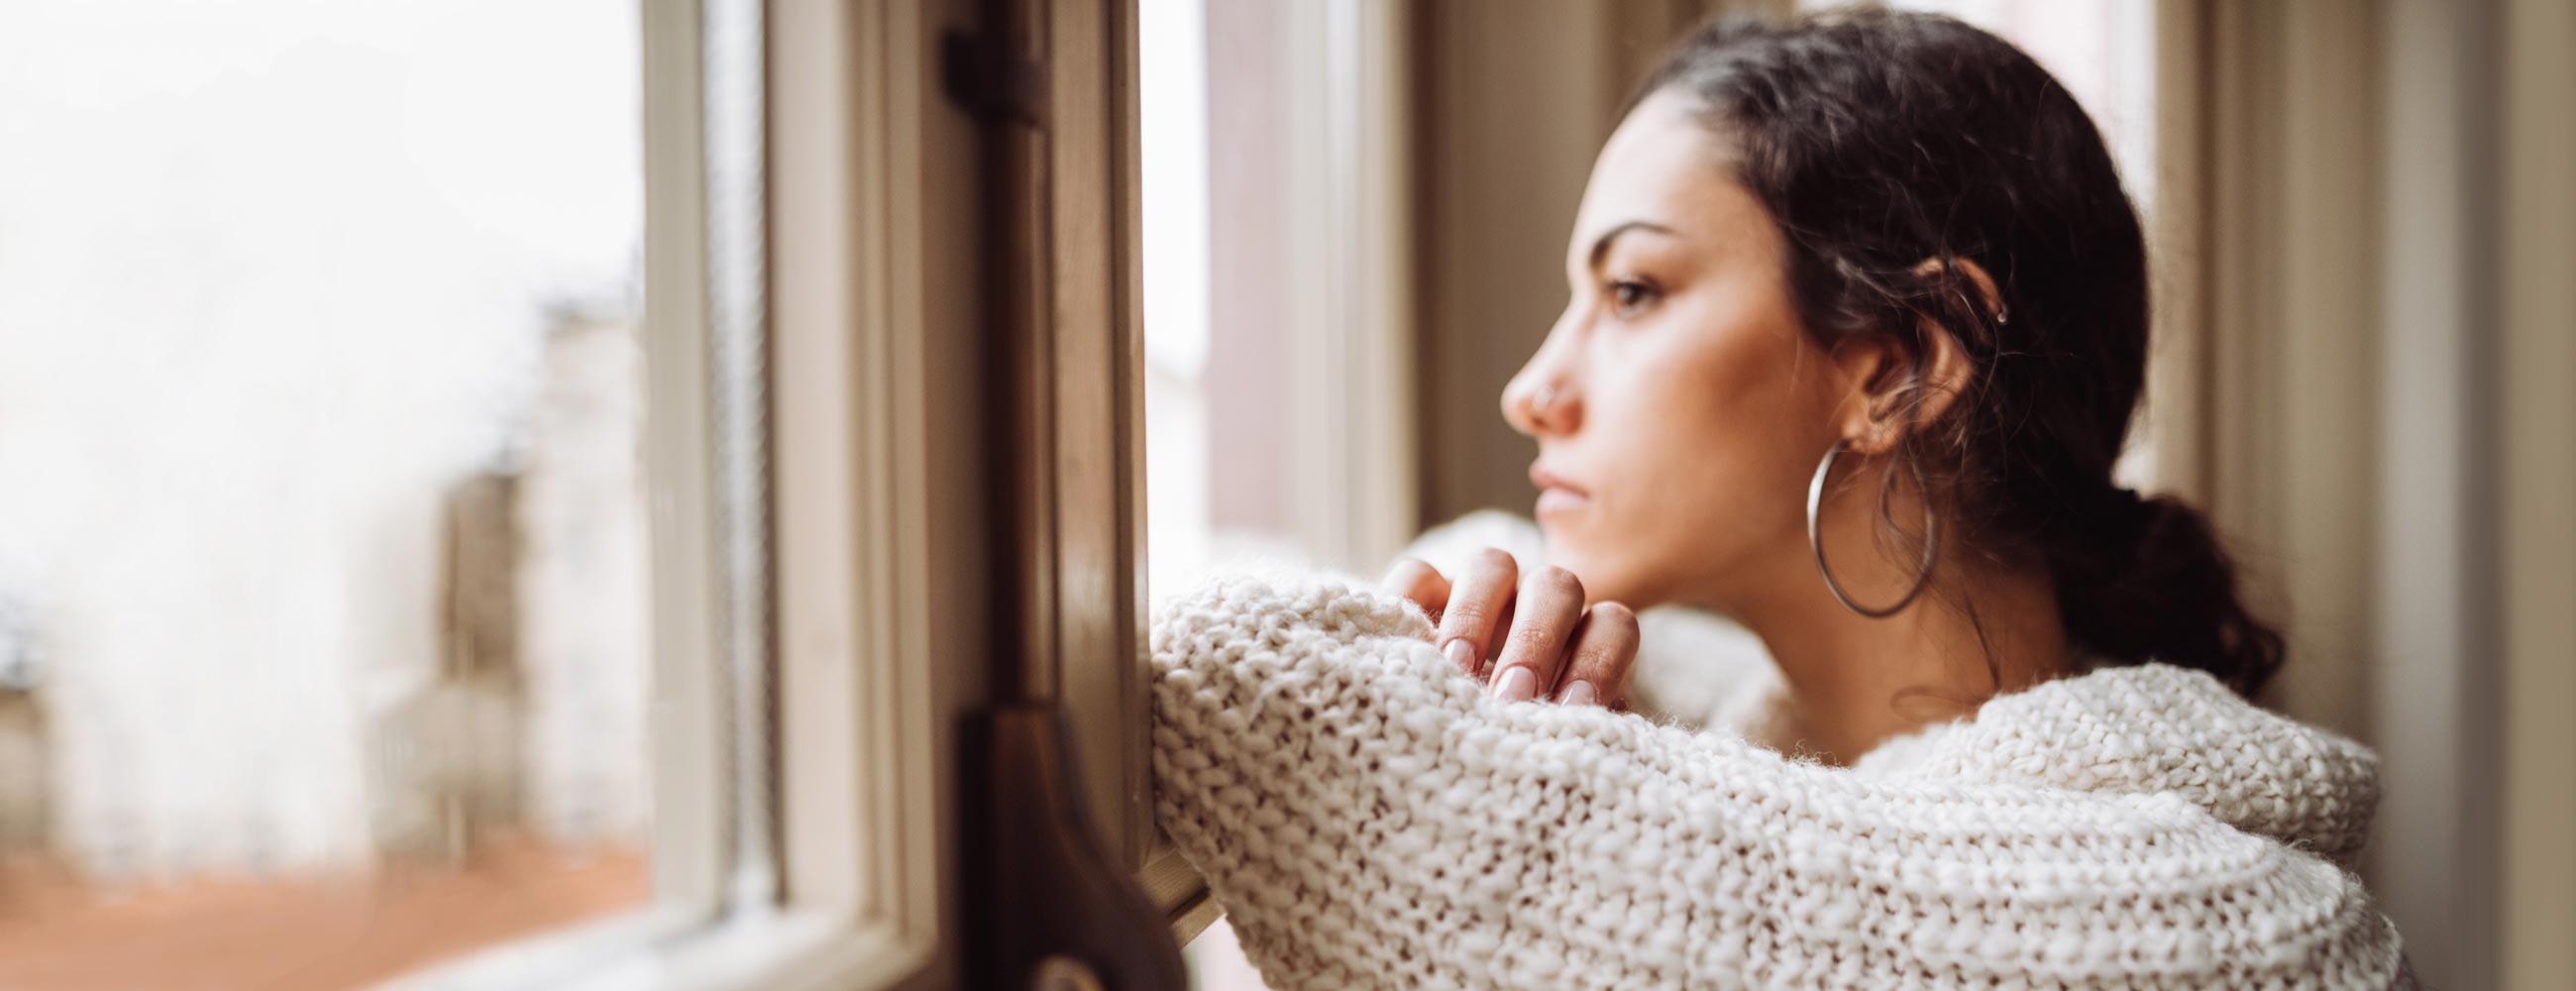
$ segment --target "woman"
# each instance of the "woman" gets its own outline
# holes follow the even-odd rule
[[[2096,129],[2060,86],[2008,43],[1944,17],[1880,12],[1703,29],[1668,58],[1600,153],[1569,247],[1570,306],[1504,396],[1504,416],[1539,442],[1537,514],[1554,567],[1528,569],[1498,550],[1451,574],[1408,560],[1377,590],[1325,577],[1233,578],[1164,604],[1155,628],[1158,798],[1166,829],[1206,874],[1254,963],[1275,986],[2238,987],[2410,987],[2397,935],[2351,873],[2378,790],[2370,751],[2245,702],[2281,665],[2281,640],[2240,605],[2231,568],[2194,510],[2115,487],[2111,472],[2144,382],[2149,298],[2141,232]],[[1633,609],[1671,602],[1723,612],[1759,636],[1779,669],[1772,729],[1694,732],[1621,713],[1639,640]]]

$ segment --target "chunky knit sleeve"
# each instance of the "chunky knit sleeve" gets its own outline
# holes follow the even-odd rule
[[[1153,634],[1157,809],[1166,832],[1207,877],[1254,963],[1275,988],[1446,987],[1929,987],[2388,988],[2403,970],[2398,936],[2353,876],[2325,858],[2230,827],[2184,798],[1858,775],[1784,757],[1722,732],[1697,733],[1595,708],[1495,701],[1438,657],[1423,613],[1392,595],[1330,577],[1225,578],[1160,605]]]

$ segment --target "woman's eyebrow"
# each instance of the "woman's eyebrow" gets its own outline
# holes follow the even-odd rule
[[[1675,237],[1679,236],[1678,232],[1666,226],[1643,220],[1632,220],[1620,224],[1603,233],[1595,240],[1588,254],[1588,267],[1598,269],[1612,242],[1620,236],[1634,230],[1642,230]]]

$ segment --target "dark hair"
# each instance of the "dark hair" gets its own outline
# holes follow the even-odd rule
[[[2169,497],[2145,499],[2113,482],[2113,469],[2144,386],[2149,322],[2147,259],[2139,222],[2094,122],[2059,83],[2020,49],[1947,16],[1855,9],[1775,23],[1730,17],[1684,38],[1630,102],[1667,90],[1686,95],[1732,151],[1731,173],[1755,195],[1786,237],[1788,287],[1806,329],[1828,344],[1859,334],[1884,335],[1923,359],[1917,328],[1935,323],[1957,339],[1979,374],[1943,413],[1909,431],[1894,453],[1924,468],[1932,499],[1991,560],[2045,564],[2072,644],[2105,663],[2161,661],[2207,670],[2249,697],[2282,665],[2282,639],[2240,602],[2234,569],[2201,513]],[[1995,280],[1999,308],[1952,263],[1971,260]]]

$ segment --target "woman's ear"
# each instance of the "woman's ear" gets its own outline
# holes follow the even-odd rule
[[[1844,404],[1840,432],[1852,451],[1865,454],[1885,453],[1916,428],[1939,419],[1974,382],[1977,371],[1955,333],[1928,316],[1918,321],[1912,347],[1880,335],[1837,349],[1836,357],[1854,391]],[[1999,295],[1989,275],[1972,260],[1950,259],[1946,261],[1982,295],[1989,311],[1999,312]],[[1929,277],[1941,272],[1944,259],[1927,259],[1913,270],[1917,276]]]

